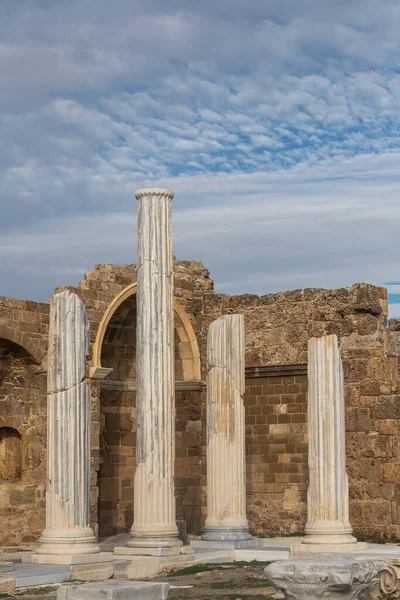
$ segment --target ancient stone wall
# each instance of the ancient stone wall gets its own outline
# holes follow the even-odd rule
[[[364,284],[356,284],[350,288],[335,290],[308,289],[263,296],[225,296],[221,294],[206,294],[203,301],[203,329],[221,314],[236,312],[244,314],[246,331],[246,367],[293,365],[307,364],[307,340],[311,337],[337,333],[343,358],[346,401],[347,465],[350,487],[350,517],[356,533],[362,536],[380,536],[400,538],[398,485],[400,481],[399,463],[399,402],[398,367],[396,357],[388,355],[389,341],[386,325],[387,309],[387,290]],[[304,467],[302,481],[297,483],[283,482],[283,491],[271,492],[267,485],[281,485],[279,473],[268,483],[252,482],[253,467],[250,467],[248,502],[253,530],[259,533],[293,532],[294,524],[293,513],[287,502],[289,496],[299,498],[298,509],[304,516],[297,521],[299,531],[305,522],[304,486],[308,478]],[[276,412],[287,410],[290,404],[281,397],[275,408]],[[265,420],[259,419],[265,435],[273,435],[265,414]],[[271,438],[264,448],[264,455],[268,456],[275,443]],[[304,430],[304,455],[306,451],[307,434]],[[282,444],[290,445],[288,433]],[[262,469],[271,468],[263,464]],[[260,409],[253,405],[253,411]]]
[[[0,544],[17,545],[35,541],[43,530],[45,521],[46,431],[46,384],[45,361],[47,342],[49,306],[45,304],[1,297],[0,302],[0,515],[1,529]]]
[[[194,331],[201,357],[201,380],[206,378],[206,338],[209,325],[222,314],[239,313],[244,314],[246,333],[246,432],[248,517],[254,533],[287,533],[303,530],[306,518],[307,461],[306,390],[307,341],[309,337],[334,333],[338,335],[343,359],[346,399],[347,461],[350,484],[350,517],[358,535],[400,538],[400,486],[399,457],[400,389],[398,385],[398,357],[400,353],[400,324],[394,320],[386,330],[387,302],[385,289],[363,284],[340,290],[309,289],[262,296],[231,296],[215,293],[208,272],[199,261],[175,261],[175,296],[188,316]],[[0,359],[0,427],[17,430],[22,442],[22,482],[0,481],[0,517],[14,537],[6,543],[19,543],[36,539],[44,525],[46,406],[45,358],[47,347],[48,305],[0,297],[0,338],[3,350]],[[96,530],[99,515],[102,534],[128,529],[133,519],[133,480],[135,464],[135,356],[134,296],[129,296],[106,325],[101,357],[102,367],[115,369],[104,380],[89,378],[92,397],[92,473],[91,520]],[[186,519],[190,533],[199,533],[206,517],[205,395],[203,384],[182,382],[176,393],[176,479],[177,517]],[[97,265],[73,290],[81,297],[88,311],[92,349],[87,372],[95,366],[93,357],[98,331],[109,306],[119,294],[135,282],[135,266]],[[185,379],[183,366],[189,346],[176,345],[176,372],[178,381]],[[15,440],[2,449],[0,440],[0,452],[9,457]]]
[[[136,393],[134,387],[136,372],[136,298],[134,293],[125,299],[112,315],[105,330],[101,351],[101,367],[114,369],[103,381],[91,379],[92,397],[92,524],[95,528],[98,519],[100,536],[128,530],[133,521],[133,478],[135,470],[136,431]],[[201,412],[204,402],[202,388],[194,385],[194,389],[178,388],[176,396],[176,476],[177,516],[186,520],[191,531],[198,531],[202,525],[200,479],[202,446]],[[92,349],[95,343],[102,319],[115,297],[136,281],[135,265],[120,266],[114,265],[97,265],[94,271],[86,275],[76,288],[68,287],[81,297],[87,308],[90,325]],[[174,296],[188,315],[198,341],[201,342],[202,320],[196,316],[202,314],[202,303],[204,292],[213,289],[208,271],[197,261],[178,261],[174,260],[175,281]],[[182,326],[176,315],[175,369],[176,381],[185,380],[184,361],[189,360],[188,349],[179,343],[178,328]],[[92,355],[89,365],[94,364]]]

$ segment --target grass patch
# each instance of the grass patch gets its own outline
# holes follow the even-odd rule
[[[223,582],[221,583],[211,584],[209,587],[212,589],[217,589],[215,590],[224,589],[228,589],[237,588],[238,586],[238,584],[237,583],[227,582]]]
[[[223,568],[230,567],[236,563],[205,563],[203,564],[199,564],[193,565],[168,573],[167,577],[171,577],[180,576],[190,575],[210,571],[214,571]]]
[[[206,563],[193,565],[174,571],[169,572],[166,576],[171,577],[191,575],[203,572],[209,572],[216,571],[222,569],[231,569],[249,567],[257,567],[264,568],[270,564],[271,564],[271,561],[260,561],[255,560],[251,561],[241,561],[225,563]]]
[[[37,595],[35,596],[40,596],[55,592],[59,586],[59,584],[56,584],[52,586],[41,586],[29,588],[21,588],[14,590],[12,596],[8,594],[0,594],[0,599],[5,598],[11,598],[27,596],[27,595],[32,596]]]

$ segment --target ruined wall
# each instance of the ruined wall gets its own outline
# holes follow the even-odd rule
[[[207,294],[204,298],[204,328],[221,314],[242,313],[245,319],[246,337],[246,367],[307,364],[307,338],[337,333],[343,358],[346,402],[347,464],[350,487],[350,515],[356,534],[364,536],[400,537],[399,502],[397,489],[400,481],[399,463],[399,396],[397,359],[388,355],[389,340],[386,327],[387,307],[387,294],[386,289],[358,283],[350,288],[335,290],[307,289],[258,297],[248,295],[231,297],[220,294]],[[306,468],[302,467],[302,479],[299,483],[283,482],[283,490],[267,486],[281,484],[281,474],[277,473],[269,482],[261,482],[260,470],[272,468],[259,460],[259,454],[252,447],[248,473],[248,505],[252,528],[256,532],[272,533],[293,531],[296,521],[287,501],[289,497],[298,498],[298,530],[303,527],[305,520],[304,487],[307,481]],[[289,404],[282,395],[273,409],[278,420],[281,411],[288,410]],[[257,418],[266,436],[273,435],[273,423],[269,424],[266,419]],[[275,439],[266,437],[267,442],[263,450],[264,457],[274,451]],[[281,443],[290,447],[291,430],[281,437]],[[304,455],[306,451],[307,434],[304,430]],[[254,412],[260,411],[252,398]],[[249,449],[253,442],[247,439]],[[248,429],[249,436],[255,432]],[[249,392],[253,399],[256,394]]]
[[[229,296],[215,293],[208,272],[200,262],[175,261],[175,293],[192,322],[200,349],[203,380],[206,366],[206,340],[209,324],[222,314],[241,313],[246,317],[246,370],[257,367],[307,365],[307,338],[334,333],[338,334],[344,365],[347,425],[347,455],[350,484],[351,518],[357,534],[367,536],[400,536],[397,491],[399,476],[394,467],[398,461],[397,392],[397,358],[388,357],[388,336],[386,328],[386,289],[363,284],[340,290],[309,289],[262,296]],[[248,489],[248,509],[251,528],[258,533],[286,533],[302,530],[305,524],[307,477],[306,376],[302,375],[282,375],[296,379],[281,379],[254,372],[246,380]],[[206,517],[206,488],[204,391],[186,390],[177,394],[177,514],[192,521],[189,531],[198,533]],[[135,279],[134,266],[99,265],[76,289],[87,305],[93,340],[102,314],[115,295]],[[123,504],[131,494],[133,473],[127,477],[122,477],[119,489],[121,519],[113,522],[117,528],[128,524],[132,518],[131,506]],[[123,412],[135,406],[134,390],[122,390],[113,396],[107,391],[106,402]],[[129,455],[118,460],[135,462],[130,448],[124,448]],[[184,420],[178,413],[183,409],[193,414]],[[110,434],[129,435],[121,426],[119,433],[109,429]],[[94,446],[94,471],[99,456]],[[105,510],[115,510],[108,504]]]
[[[92,520],[95,528],[98,516],[100,535],[108,535],[129,529],[133,520],[133,480],[135,471],[136,403],[135,383],[136,371],[136,297],[132,294],[116,310],[107,326],[101,351],[101,366],[114,369],[103,381],[92,379],[92,492],[91,496]],[[185,518],[191,531],[199,531],[202,524],[200,481],[202,446],[201,412],[204,405],[204,393],[202,386],[177,386],[176,397],[176,475],[177,517]],[[116,296],[136,281],[135,265],[97,265],[94,271],[86,275],[76,288],[67,288],[81,296],[88,312],[92,344],[94,344],[101,320],[107,309]],[[204,292],[213,289],[208,272],[201,263],[174,260],[175,283],[174,295],[187,313],[199,341],[202,333],[202,321],[196,315],[202,313],[202,303]],[[175,373],[177,382],[185,380],[183,361],[188,360],[186,348],[182,349],[176,332],[175,355]],[[176,327],[181,326],[177,318]]]
[[[48,329],[48,305],[1,297],[0,302],[0,515],[1,529],[0,544],[15,545],[24,544],[36,541],[42,532],[45,522],[46,432],[46,377],[44,361]]]
[[[386,330],[387,290],[364,284],[341,290],[300,290],[264,296],[231,296],[215,293],[208,272],[199,261],[174,261],[175,295],[191,321],[199,345],[203,382],[206,374],[206,341],[209,324],[223,314],[242,313],[245,319],[246,337],[246,436],[248,517],[254,533],[287,533],[303,530],[306,518],[307,460],[307,393],[306,370],[308,337],[334,333],[338,335],[343,358],[346,400],[347,458],[350,488],[351,521],[358,535],[400,538],[400,485],[399,456],[400,390],[398,383],[398,357],[400,353],[400,324],[394,320]],[[0,484],[0,517],[14,537],[6,543],[19,543],[36,539],[44,527],[45,443],[45,356],[47,348],[48,305],[0,297],[0,337],[2,352],[0,356],[0,427],[17,430],[22,442],[22,481],[4,480],[12,472],[3,469]],[[92,395],[92,436],[91,521],[96,531],[99,513],[102,535],[128,529],[133,519],[133,481],[135,466],[135,306],[132,296],[109,325],[103,347],[102,366],[113,366],[114,370],[106,379],[88,379]],[[198,533],[203,526],[206,513],[205,402],[204,385],[177,385],[176,398],[176,479],[177,517],[186,519],[190,533]],[[135,266],[98,265],[74,288],[68,287],[81,297],[88,311],[92,349],[102,317],[115,297],[135,281]],[[177,380],[182,378],[182,348],[176,347]],[[0,440],[0,456],[8,456],[15,441],[5,447]]]

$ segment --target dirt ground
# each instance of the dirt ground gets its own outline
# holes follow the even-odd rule
[[[233,600],[271,600],[280,599],[284,596],[269,586],[263,574],[263,570],[268,563],[242,563],[196,565],[162,574],[151,580],[167,582],[171,585],[168,600]],[[58,585],[33,588],[21,588],[9,593],[0,593],[0,600],[37,600],[41,598],[48,600],[56,600]]]
[[[284,597],[270,586],[264,576],[263,571],[268,563],[254,562],[252,563],[239,563],[198,565],[170,573],[166,576],[159,576],[157,580],[170,583],[171,587],[167,600],[212,600],[216,598],[220,600],[271,600]]]

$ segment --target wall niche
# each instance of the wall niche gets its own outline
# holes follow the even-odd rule
[[[2,427],[0,430],[0,479],[13,480],[21,479],[22,471],[22,442],[20,433],[15,429],[8,427]]]

